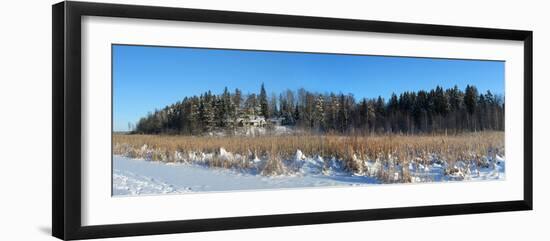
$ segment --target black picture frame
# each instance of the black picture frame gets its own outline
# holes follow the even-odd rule
[[[529,31],[406,23],[313,17],[255,13],[145,6],[66,1],[52,5],[52,22],[53,26],[52,41],[52,87],[53,93],[52,148],[52,235],[61,239],[81,239],[206,231],[330,223],[465,214],[527,210],[533,209],[532,167],[532,129],[533,105],[532,90],[533,32]],[[136,223],[92,226],[82,226],[81,221],[81,90],[81,16],[95,16],[183,21],[305,28],[439,36],[464,37],[473,38],[524,41],[524,162],[523,199],[510,201],[377,209],[273,215],[156,222],[141,222],[136,219]]]

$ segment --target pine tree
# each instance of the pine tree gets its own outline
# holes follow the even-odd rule
[[[403,92],[399,96],[393,93],[387,102],[380,96],[371,99],[363,98],[357,104],[353,95],[349,95],[331,93],[321,94],[300,89],[296,92],[288,90],[280,94],[278,100],[273,94],[268,101],[269,117],[283,117],[282,125],[291,125],[308,130],[312,129],[328,132],[336,131],[343,133],[351,131],[387,133],[445,132],[449,129],[456,132],[483,130],[487,129],[496,130],[504,130],[504,97],[495,95],[489,91],[479,95],[476,87],[468,85],[464,92],[456,86],[446,90],[438,86],[434,89],[414,92]],[[133,129],[132,133],[154,134],[163,133],[198,134],[216,129],[229,130],[234,128],[238,118],[261,115],[265,117],[262,108],[260,95],[252,93],[243,97],[239,88],[232,94],[226,87],[222,94],[216,95],[208,91],[198,96],[186,97],[180,101],[149,113],[138,121],[135,126],[129,125],[129,129]]]
[[[220,127],[232,127],[233,111],[232,112],[233,106],[232,99],[227,87],[225,87],[224,90],[223,94],[218,99],[218,114],[220,119],[219,124]]]
[[[294,113],[293,111],[293,118],[295,121],[295,123],[298,123],[301,119],[301,115],[297,104],[295,107]]]
[[[215,115],[213,105],[213,101],[214,101],[211,96],[210,92],[207,92],[203,97],[199,107],[200,121],[202,122],[203,126],[203,131],[208,132],[212,131],[215,125]]]
[[[188,133],[196,134],[197,133],[197,129],[201,129],[204,128],[200,125],[199,112],[199,102],[198,98],[195,97],[190,100],[189,106],[189,110],[187,115],[188,117],[188,122],[187,120],[188,125],[188,129],[185,131]]]
[[[388,124],[390,128],[390,131],[398,130],[399,110],[399,103],[397,95],[393,92],[388,103],[387,109],[388,119]]]
[[[475,114],[477,106],[478,99],[478,93],[477,88],[473,86],[467,85],[466,90],[465,88],[464,104],[468,113],[468,117],[467,121],[470,129],[477,130],[477,127],[474,114]]]
[[[265,88],[263,83],[262,83],[260,92],[259,99],[261,111],[261,115],[265,117],[266,119],[269,118],[269,108],[267,96]]]
[[[369,119],[368,112],[368,103],[366,98],[363,98],[360,103],[358,109],[358,117],[359,117],[358,121],[358,125],[357,127],[364,131],[368,131],[368,123]]]
[[[224,121],[225,114],[225,110],[224,105],[225,107],[224,99],[220,97],[219,98],[214,96],[213,99],[213,103],[214,123],[214,127],[225,127],[225,119]]]
[[[234,121],[235,123],[237,118],[242,118],[244,115],[245,114],[242,109],[243,109],[242,102],[242,92],[237,88],[236,87],[235,92],[232,98],[234,100],[232,100],[234,107],[233,113],[234,117]]]
[[[374,106],[376,118],[375,129],[382,130],[386,130],[386,111],[384,99],[380,96],[376,99],[375,104],[375,106]]]
[[[448,97],[445,93],[442,87],[438,86],[437,85],[435,92],[435,109],[437,113],[443,116],[446,116],[450,110],[450,106]]]
[[[478,92],[476,87],[468,85],[465,90],[464,103],[469,114],[472,115],[473,115],[476,109],[477,103]]]

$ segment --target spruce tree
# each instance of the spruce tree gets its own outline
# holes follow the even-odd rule
[[[468,117],[467,122],[470,129],[476,131],[477,127],[475,117],[474,115],[476,111],[477,105],[478,91],[476,90],[478,89],[473,86],[467,85],[466,90],[465,88],[464,104],[468,113]]]
[[[259,98],[259,102],[261,111],[261,115],[265,117],[266,119],[269,118],[269,108],[267,96],[265,88],[263,83],[262,82]]]
[[[448,128],[456,132],[483,130],[504,130],[504,98],[489,91],[479,95],[476,87],[468,85],[464,92],[456,86],[446,90],[439,86],[431,90],[422,90],[414,92],[404,92],[399,95],[393,93],[386,103],[380,95],[376,98],[364,98],[356,103],[354,96],[331,93],[322,94],[300,89],[296,92],[288,90],[280,94],[278,100],[273,94],[268,102],[269,117],[283,117],[282,125],[291,125],[308,130],[313,129],[329,132],[334,131],[345,133],[349,131],[388,133],[446,132]],[[183,100],[148,113],[146,117],[140,118],[135,127],[129,124],[132,133],[154,134],[163,133],[198,134],[216,129],[225,130],[232,130],[240,117],[264,115],[265,104],[262,108],[263,97],[261,89],[259,96],[254,93],[243,96],[238,88],[232,94],[226,87],[223,92],[217,95],[208,91],[198,96],[185,97]]]

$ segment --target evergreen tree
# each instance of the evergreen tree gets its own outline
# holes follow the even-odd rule
[[[476,109],[478,93],[477,88],[473,86],[467,85],[466,89],[465,90],[464,103],[469,114],[472,115],[473,115]]]
[[[464,104],[468,113],[468,117],[467,121],[468,125],[471,130],[477,130],[477,125],[474,114],[475,114],[477,106],[478,99],[478,93],[477,88],[473,86],[467,85],[466,89],[465,90],[464,100]]]
[[[266,91],[264,87],[264,85],[262,82],[259,98],[259,102],[261,110],[261,115],[265,117],[266,119],[269,118],[269,108],[267,96]]]
[[[203,127],[203,131],[208,132],[212,131],[215,125],[215,116],[213,104],[214,100],[212,97],[210,91],[203,96],[203,97],[199,107],[199,112],[200,120],[202,123]]]
[[[283,117],[282,125],[290,125],[306,130],[315,130],[327,132],[389,133],[446,132],[450,130],[455,132],[486,130],[504,130],[504,98],[489,91],[480,95],[476,87],[468,85],[463,92],[456,86],[446,90],[439,86],[431,90],[422,90],[415,92],[404,92],[399,95],[393,93],[387,102],[380,96],[373,98],[363,98],[357,104],[353,95],[349,95],[330,93],[322,94],[308,91],[302,88],[295,92],[288,90],[280,94],[278,99],[274,94],[265,102],[265,88],[261,88],[259,96],[254,93],[243,96],[238,88],[232,94],[226,87],[222,94],[216,95],[208,91],[198,96],[187,97],[162,109],[150,112],[136,123],[135,128],[130,122],[129,127],[135,133],[159,134],[164,133],[199,134],[216,130],[231,130],[235,128],[238,118],[254,117],[260,115],[265,117],[265,103],[267,104],[268,117]]]
[[[243,112],[242,99],[242,92],[237,88],[236,87],[235,92],[232,97],[233,106],[234,110],[232,111],[233,113],[233,121],[235,122],[235,126],[236,124],[237,118],[242,118],[245,114],[244,110]]]

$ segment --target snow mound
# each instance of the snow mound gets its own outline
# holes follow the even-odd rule
[[[307,157],[303,154],[301,150],[298,149],[295,154],[295,158],[293,158],[297,161],[301,161],[306,159]]]
[[[255,163],[259,163],[263,161],[256,156],[255,155],[253,161]]]
[[[315,159],[307,158],[304,160],[302,165],[300,169],[300,172],[306,174],[318,174],[322,173],[324,165],[324,161],[322,157],[318,156]]]
[[[224,160],[232,160],[234,159],[234,155],[232,153],[228,152],[223,148],[220,148],[220,152],[219,157]]]

